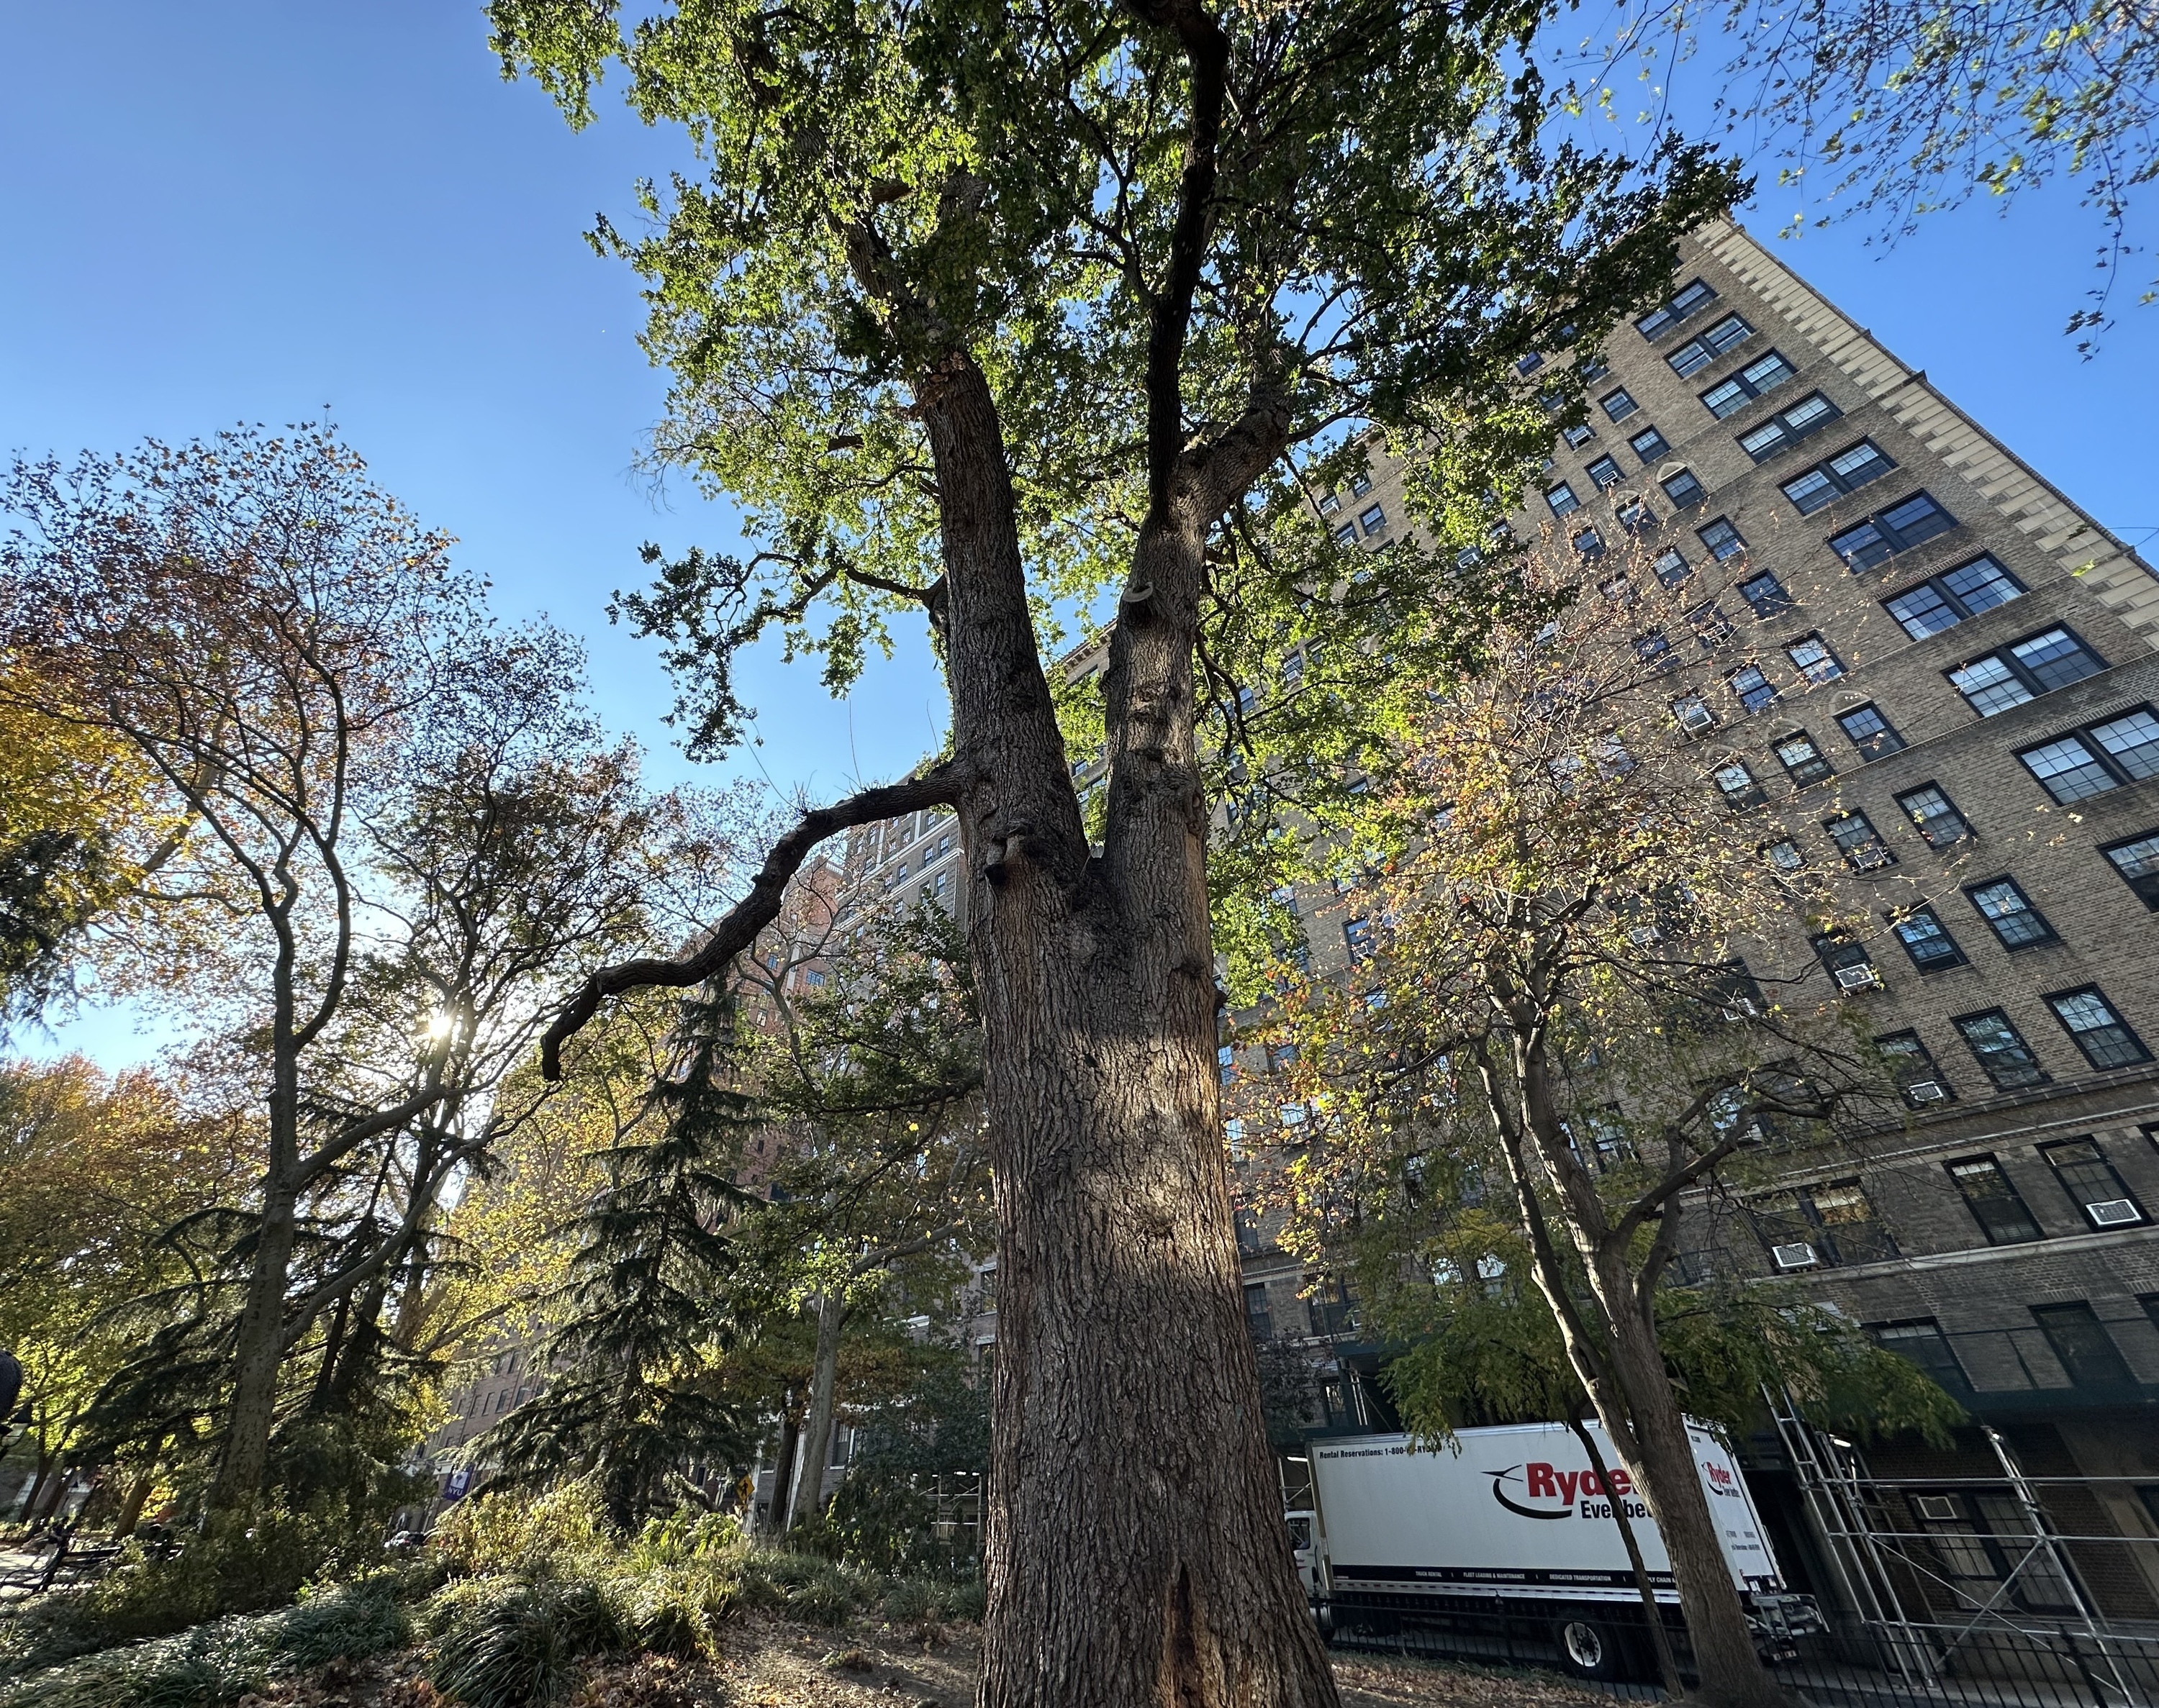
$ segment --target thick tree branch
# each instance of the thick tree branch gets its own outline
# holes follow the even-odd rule
[[[650,986],[681,987],[700,984],[718,974],[778,917],[787,885],[815,846],[841,831],[936,805],[955,805],[966,778],[955,763],[949,762],[898,784],[870,789],[830,806],[812,810],[775,843],[744,898],[722,919],[693,952],[676,959],[642,958],[603,969],[588,978],[541,1038],[541,1072],[549,1081],[562,1078],[562,1046],[593,1017],[603,999]]]

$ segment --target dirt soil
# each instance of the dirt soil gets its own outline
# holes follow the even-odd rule
[[[567,1708],[971,1708],[981,1633],[974,1626],[901,1626],[863,1620],[835,1631],[752,1616],[730,1628],[723,1654],[716,1660],[679,1661],[650,1656],[598,1668]],[[1545,1674],[1341,1654],[1334,1660],[1344,1708],[1611,1708],[1610,1700]],[[261,1697],[244,1698],[239,1708],[448,1708],[422,1676],[418,1655],[411,1652],[328,1669]]]

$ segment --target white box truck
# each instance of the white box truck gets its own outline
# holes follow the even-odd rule
[[[1644,1609],[1611,1503],[1622,1500],[1669,1627],[1680,1632],[1668,1556],[1649,1515],[1599,1427],[1590,1426],[1613,1485],[1605,1488],[1577,1436],[1563,1423],[1464,1429],[1447,1446],[1420,1450],[1403,1434],[1312,1438],[1307,1444],[1314,1512],[1290,1514],[1293,1535],[1311,1544],[1297,1550],[1319,1617],[1334,1630],[1455,1632],[1472,1654],[1504,1627],[1510,1646],[1526,1632],[1545,1641],[1570,1670],[1600,1679],[1639,1675],[1652,1665]],[[1788,1593],[1750,1494],[1727,1448],[1711,1430],[1690,1423],[1688,1431],[1727,1566],[1767,1655],[1789,1655],[1793,1638],[1820,1628],[1812,1599]]]

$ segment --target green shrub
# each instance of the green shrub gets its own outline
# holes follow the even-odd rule
[[[453,1586],[430,1605],[429,1626],[435,1637],[429,1674],[439,1690],[475,1708],[540,1708],[563,1699],[582,1676],[587,1659],[629,1648],[630,1634],[620,1609],[605,1586],[590,1580],[526,1580],[493,1576]]]
[[[431,1537],[435,1549],[461,1571],[478,1575],[501,1572],[534,1577],[590,1569],[622,1552],[621,1542],[608,1531],[598,1491],[589,1481],[579,1481],[537,1493],[522,1490],[491,1492],[469,1497],[449,1509]]]

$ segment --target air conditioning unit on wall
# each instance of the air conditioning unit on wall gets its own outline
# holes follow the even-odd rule
[[[1877,987],[1882,983],[1872,963],[1861,963],[1856,965],[1838,968],[1835,971],[1835,981],[1841,988],[1846,991]]]
[[[2132,1224],[2142,1221],[2141,1214],[2133,1200],[2125,1198],[2086,1204],[2084,1209],[2096,1228]]]
[[[1804,1241],[1774,1245],[1771,1248],[1773,1259],[1780,1269],[1794,1269],[1814,1266],[1820,1261],[1812,1245]]]
[[[1931,1079],[1915,1081],[1906,1088],[1907,1095],[1916,1105],[1944,1100],[1947,1095],[1946,1089],[1939,1082]]]

